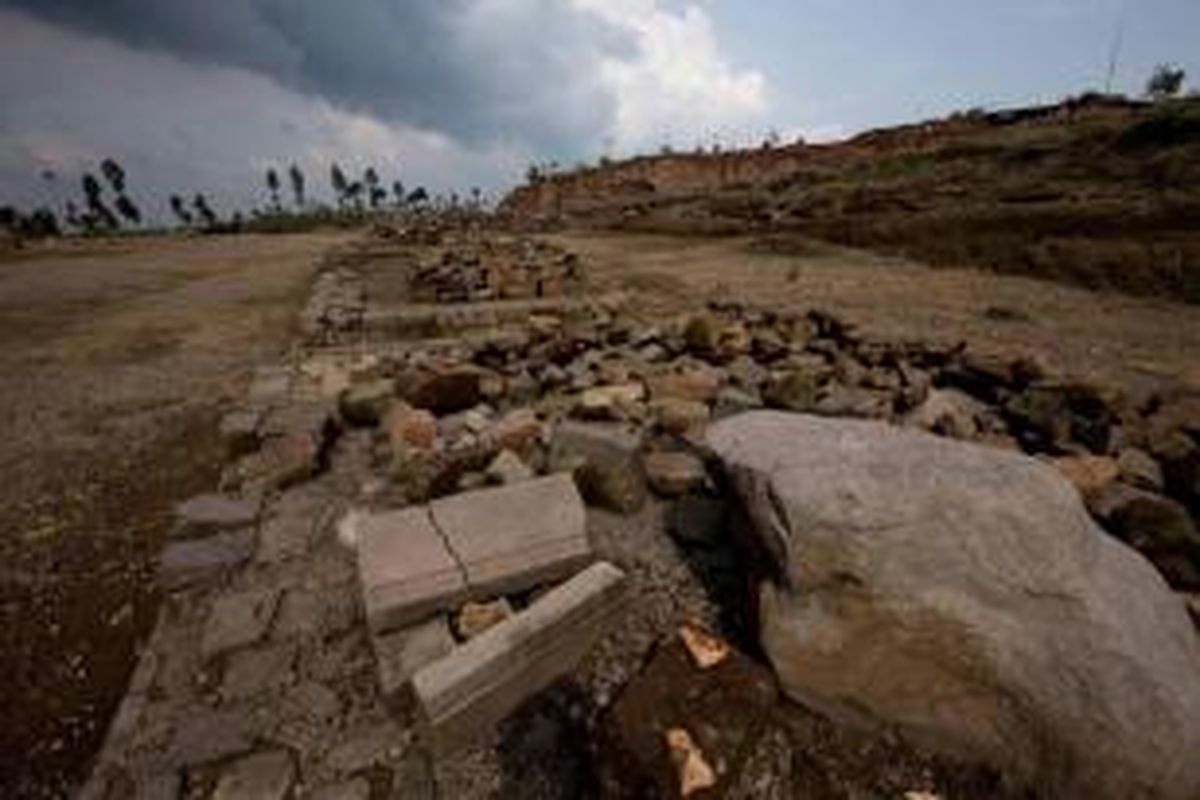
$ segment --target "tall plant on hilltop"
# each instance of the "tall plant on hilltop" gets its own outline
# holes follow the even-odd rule
[[[280,188],[280,182],[278,174],[275,169],[272,167],[267,169],[266,174],[266,181],[271,197],[273,210],[277,212],[281,211],[281,206],[279,194]]]
[[[331,165],[330,175],[331,186],[336,196],[339,208],[343,208],[347,198],[347,193],[349,184],[344,173],[336,162]]]
[[[368,167],[364,173],[363,182],[366,188],[367,196],[368,201],[372,210],[377,210],[381,204],[386,198],[386,192],[380,185],[380,181],[377,171],[372,167]]]
[[[182,225],[189,227],[193,224],[194,219],[191,213],[188,209],[183,198],[177,194],[172,194],[169,200],[170,206],[173,213]]]
[[[1147,83],[1146,94],[1153,99],[1159,100],[1173,97],[1181,93],[1186,76],[1185,70],[1174,65],[1168,64],[1158,64]]]
[[[305,178],[304,174],[296,164],[292,164],[289,169],[289,178],[295,203],[298,210],[302,210],[305,206]]]
[[[197,193],[194,197],[192,202],[193,208],[204,224],[206,228],[211,229],[215,227],[218,221],[218,217],[209,204],[206,197],[201,193]]]
[[[114,205],[120,215],[128,222],[135,225],[140,224],[141,220],[141,212],[126,193],[126,174],[124,168],[111,157],[103,160],[100,166],[101,171],[116,197]]]
[[[80,218],[86,230],[91,233],[101,227],[111,230],[119,229],[119,222],[117,218],[104,202],[102,184],[92,173],[84,173],[81,179],[81,187],[83,191],[88,212]]]

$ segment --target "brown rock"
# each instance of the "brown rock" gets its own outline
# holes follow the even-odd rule
[[[686,494],[703,486],[707,478],[707,473],[701,460],[692,454],[684,452],[651,452],[644,457],[643,461],[648,483],[658,493],[667,497],[675,497]]]
[[[507,599],[501,598],[494,601],[483,603],[470,602],[464,605],[457,615],[455,622],[455,627],[459,637],[465,640],[469,640],[513,615],[513,610]]]
[[[417,409],[403,403],[396,403],[388,413],[384,423],[393,454],[399,455],[414,451],[430,451],[435,448],[438,437],[437,419],[429,412],[422,409]]]
[[[1120,471],[1117,462],[1109,456],[1071,456],[1054,459],[1052,463],[1074,486],[1086,498],[1102,490],[1118,479]]]
[[[437,415],[459,412],[475,407],[483,400],[482,383],[488,372],[472,365],[459,365],[427,372],[413,373],[402,377],[398,384],[401,395],[407,402],[416,407],[429,410]]]
[[[665,398],[652,402],[652,410],[660,428],[669,434],[682,435],[699,430],[709,421],[710,413],[708,406],[701,402],[671,398]]]
[[[711,403],[715,398],[721,386],[722,380],[720,374],[715,371],[696,368],[655,377],[650,382],[652,395],[655,399],[672,398],[707,403]]]
[[[1128,448],[1119,453],[1117,460],[1121,481],[1135,487],[1152,491],[1162,491],[1164,483],[1162,467],[1149,454],[1142,450],[1134,448]]]

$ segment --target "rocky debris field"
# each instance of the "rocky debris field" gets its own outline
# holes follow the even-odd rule
[[[321,270],[301,322],[305,344],[289,362],[259,371],[243,403],[220,427],[230,461],[215,492],[184,503],[159,567],[169,597],[85,793],[85,797],[849,797],[1190,796],[1200,784],[1187,756],[1197,748],[1195,594],[1200,588],[1200,395],[1167,391],[1140,398],[1050,373],[1035,361],[981,355],[968,347],[870,340],[831,314],[716,302],[679,318],[654,317],[641,297],[587,292],[587,262],[511,235],[431,219],[383,229]]]

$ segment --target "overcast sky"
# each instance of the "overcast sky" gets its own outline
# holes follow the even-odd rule
[[[125,165],[134,198],[160,214],[169,193],[205,190],[224,210],[264,203],[263,173],[268,166],[301,165],[315,194],[326,193],[331,160],[355,175],[371,164],[386,178],[439,191],[478,185],[497,192],[519,181],[530,161],[572,162],[672,145],[754,143],[773,130],[785,136],[827,139],[967,108],[1042,102],[1103,86],[1114,33],[1125,30],[1115,89],[1137,93],[1156,62],[1176,62],[1200,79],[1200,0],[0,0],[0,202],[26,206],[77,192],[79,172],[110,154]]]

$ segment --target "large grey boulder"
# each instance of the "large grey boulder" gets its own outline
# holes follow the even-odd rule
[[[764,647],[788,695],[836,717],[883,722],[942,752],[988,762],[1048,798],[1200,798],[1200,644],[1182,605],[1147,561],[1093,524],[1073,487],[1053,469],[1023,456],[866,421],[836,420],[774,412],[754,412],[720,422],[708,431],[709,443],[722,460],[775,573],[760,584],[760,627]]]

